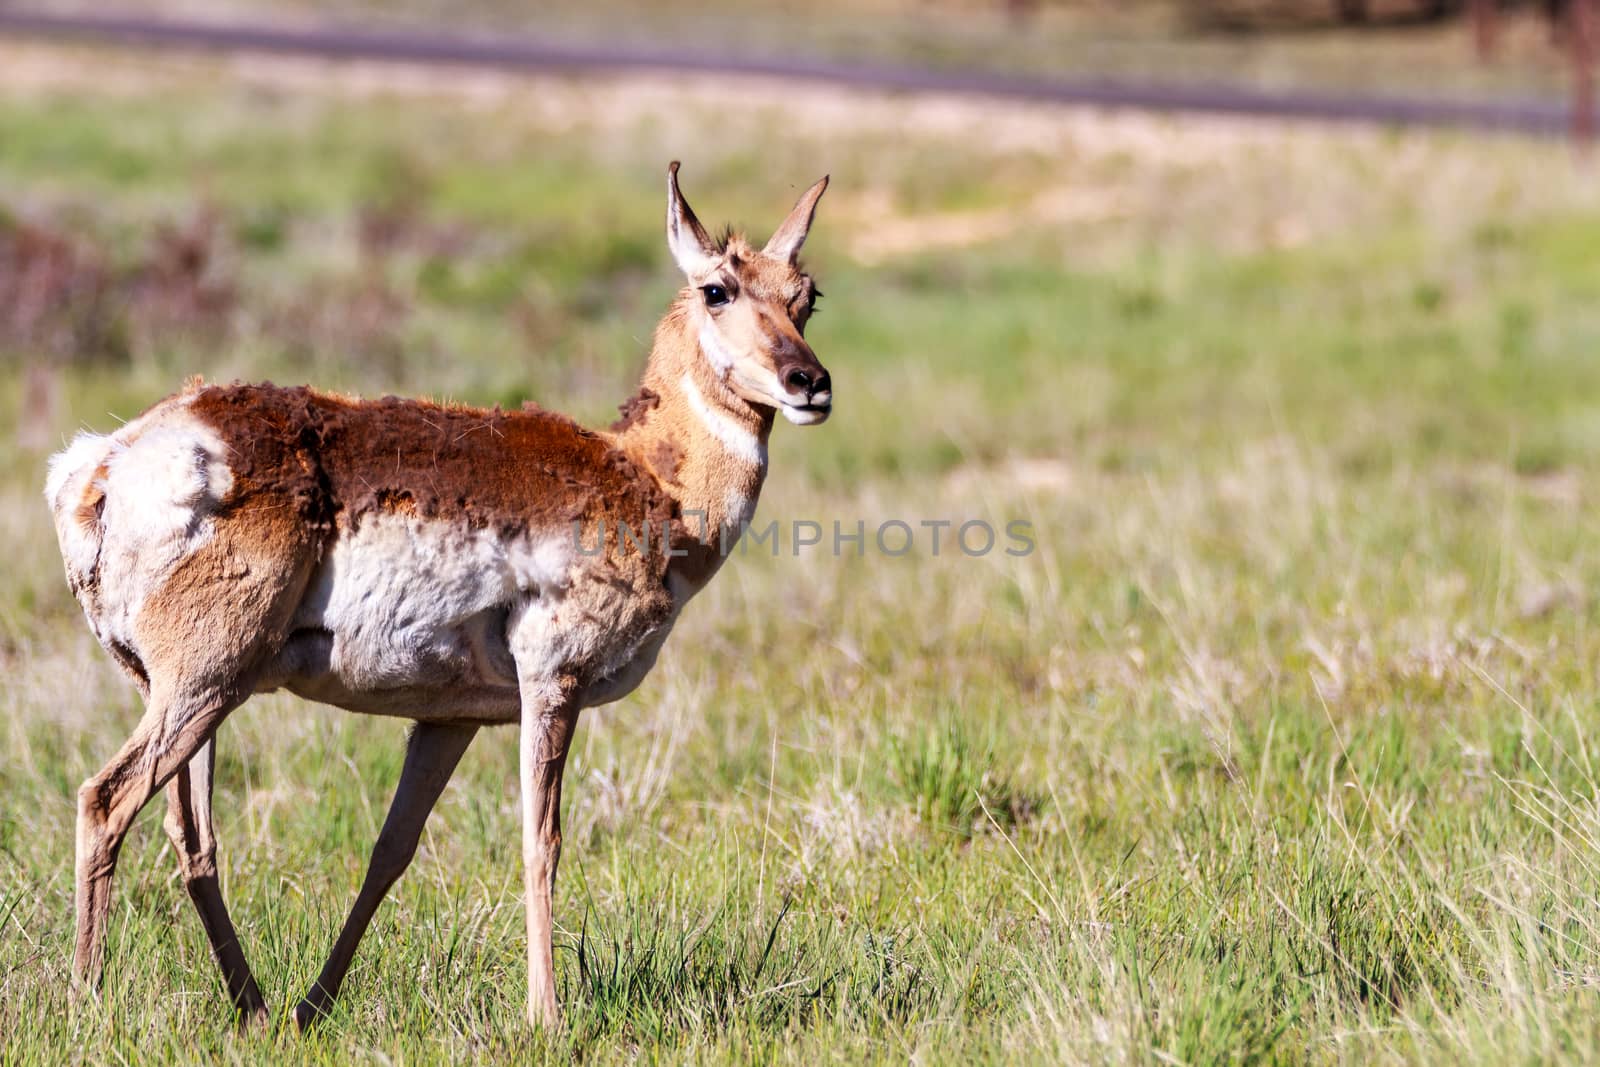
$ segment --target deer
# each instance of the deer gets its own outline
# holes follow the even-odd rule
[[[832,412],[832,380],[803,335],[820,293],[798,258],[829,178],[812,184],[760,250],[734,230],[713,241],[681,193],[676,161],[667,170],[666,244],[686,283],[657,326],[640,385],[608,430],[592,430],[536,404],[503,411],[416,399],[367,400],[299,387],[193,381],[110,434],[80,433],[50,461],[45,485],[69,584],[97,640],[143,697],[144,711],[127,742],[77,792],[72,998],[98,995],[117,854],[138,812],[165,788],[164,826],[240,1025],[266,1024],[270,1016],[220,892],[212,804],[217,728],[252,695],[279,690],[352,712],[412,719],[401,772],[360,889],[323,968],[292,1016],[302,1032],[329,1013],[375,910],[414,857],[424,824],[471,741],[484,726],[517,725],[527,948],[527,1017],[533,1028],[558,1026],[551,903],[560,851],[562,775],[581,710],[621,700],[647,676],[683,607],[716,573],[754,511],[768,470],[768,443],[777,413],[801,427],[823,423]]]

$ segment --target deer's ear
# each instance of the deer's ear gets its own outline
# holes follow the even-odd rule
[[[764,251],[767,255],[794,263],[806,239],[814,216],[816,205],[828,185],[829,177],[825,175],[804,193],[781,225],[768,241]]]
[[[710,271],[720,257],[703,227],[682,195],[677,182],[679,163],[675,161],[669,165],[666,228],[668,246],[680,270],[693,282],[700,280]]]

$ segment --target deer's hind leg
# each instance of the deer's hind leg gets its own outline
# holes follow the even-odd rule
[[[240,699],[199,700],[171,691],[154,678],[147,708],[132,736],[98,774],[87,780],[79,790],[76,841],[76,929],[73,972],[80,986],[97,987],[101,977],[112,880],[120,847],[135,817],[162,786],[190,761]]]
[[[135,817],[151,798],[196,758],[226,716],[250,695],[258,671],[281,645],[290,615],[304,590],[314,558],[304,532],[290,510],[282,509],[217,520],[211,538],[168,570],[144,599],[122,654],[135,674],[147,680],[146,712],[118,753],[79,789],[76,843],[76,928],[73,967],[75,989],[96,988],[101,978],[111,889],[118,852]],[[201,899],[216,901],[220,912],[220,895],[201,887]],[[185,789],[192,804],[196,793],[192,773]],[[196,831],[201,826],[200,809],[191,807]],[[186,865],[192,856],[180,847]],[[139,575],[119,575],[131,582]]]
[[[211,809],[215,750],[214,736],[180,769],[167,786],[169,812],[163,825],[175,848],[186,889],[195,906],[233,1003],[244,1025],[258,1025],[267,1022],[267,1006],[246,959],[221,892],[215,860],[216,848]]]

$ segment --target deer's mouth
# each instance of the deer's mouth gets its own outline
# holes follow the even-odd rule
[[[819,424],[828,418],[832,410],[831,398],[820,400],[815,399],[803,404],[799,404],[786,401],[781,404],[780,409],[785,418],[793,424],[805,426]]]

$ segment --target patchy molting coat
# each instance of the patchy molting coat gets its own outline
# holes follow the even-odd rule
[[[523,680],[577,688],[584,706],[619,699],[647,674],[678,612],[719,566],[721,528],[749,518],[765,472],[765,424],[736,428],[739,455],[695,460],[683,439],[681,417],[647,386],[628,403],[611,434],[594,433],[553,412],[484,410],[391,398],[365,402],[293,387],[195,384],[110,435],[82,434],[53,461],[47,486],[69,579],[97,636],[142,687],[148,687],[150,657],[165,643],[214,644],[217,666],[250,647],[251,662],[235,664],[233,685],[243,692],[283,689],[349,709],[432,721],[511,722],[518,718]],[[211,545],[218,559],[205,572],[223,581],[214,588],[257,602],[212,634],[170,634],[183,620],[149,608],[160,599],[170,604],[187,562]],[[727,483],[708,505],[685,491],[685,480],[708,481]],[[264,642],[247,633],[265,614],[276,624]],[[643,550],[618,535],[623,526],[650,534]]]
[[[70,581],[97,635],[146,695],[146,711],[128,741],[77,793],[73,988],[95,988],[102,968],[117,852],[136,814],[164,784],[168,794],[167,832],[237,1011],[258,1022],[268,1014],[217,885],[211,807],[215,728],[253,692],[283,687],[338,706],[418,720],[364,883],[316,982],[293,1013],[302,1030],[330,1007],[380,901],[409,863],[428,813],[480,725],[517,721],[528,934],[528,1019],[537,1026],[557,1021],[550,900],[559,856],[561,776],[580,709],[621,697],[648,673],[679,609],[720,567],[723,546],[753,511],[767,468],[767,440],[776,410],[801,426],[825,421],[832,407],[831,380],[801,335],[818,293],[796,262],[826,177],[809,188],[759,254],[735,236],[714,245],[680,194],[675,163],[668,168],[667,244],[689,284],[658,327],[641,388],[610,433],[595,433],[536,407],[510,413],[389,398],[371,402],[267,385],[190,386],[110,436],[83,435],[52,462],[46,487]]]

